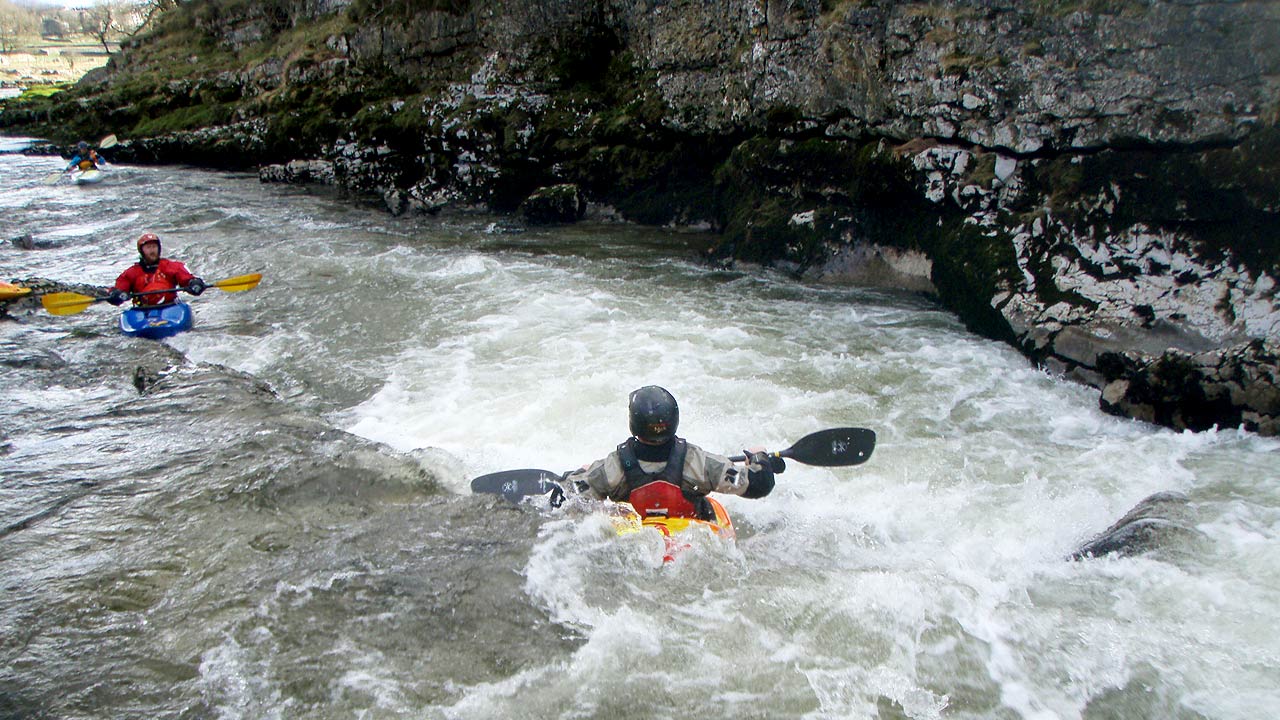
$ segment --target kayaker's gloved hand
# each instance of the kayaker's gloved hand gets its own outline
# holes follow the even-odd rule
[[[555,508],[559,508],[564,502],[566,498],[565,492],[559,485],[555,485],[552,490],[550,495],[549,502],[550,507]]]
[[[195,277],[185,286],[185,290],[194,296],[200,296],[207,286],[204,281],[199,277]]]
[[[769,455],[765,452],[760,451],[754,452],[743,452],[746,456],[748,473],[748,486],[742,496],[751,499],[765,497],[771,492],[775,484],[773,464]]]
[[[107,302],[114,306],[119,306],[125,302],[128,298],[128,294],[118,288],[113,288],[106,298]]]

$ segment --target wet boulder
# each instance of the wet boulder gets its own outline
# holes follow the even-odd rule
[[[1151,495],[1141,501],[1118,521],[1084,544],[1069,556],[1072,560],[1106,556],[1113,553],[1122,556],[1137,555],[1155,550],[1180,542],[1203,542],[1206,536],[1194,527],[1187,496],[1179,492],[1165,491]]]
[[[1183,352],[1172,348],[1153,358],[1131,352],[1100,354],[1098,366],[1106,381],[1100,401],[1101,408],[1109,413],[1137,418],[1179,429],[1201,431],[1215,427],[1240,427],[1269,436],[1280,434],[1280,354],[1275,343],[1253,340],[1228,347],[1199,353]]]
[[[547,224],[574,223],[585,215],[587,203],[579,186],[575,184],[561,184],[552,186],[541,187],[528,196],[520,205],[519,211],[528,223],[538,225]]]
[[[41,237],[37,237],[31,233],[24,233],[24,234],[10,238],[9,243],[14,247],[23,250],[43,250],[61,247],[66,244],[66,240]]]
[[[332,162],[324,160],[294,160],[287,163],[267,165],[260,167],[258,172],[260,182],[267,183],[310,184],[335,185],[336,181],[334,166]]]

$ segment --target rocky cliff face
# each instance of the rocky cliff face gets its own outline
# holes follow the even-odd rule
[[[891,284],[934,293],[978,332],[1015,344],[1044,367],[1101,388],[1103,408],[1178,427],[1244,426],[1272,435],[1280,429],[1275,357],[1280,328],[1275,279],[1280,268],[1280,4],[1189,0],[892,2],[885,0],[436,0],[422,4],[396,0],[202,0],[174,10],[162,32],[136,42],[105,71],[55,107],[6,107],[0,121],[65,133],[64,122],[92,138],[105,126],[128,138],[120,159],[261,165],[264,179],[309,179],[380,196],[394,212],[432,212],[452,203],[480,203],[511,211],[544,186],[575,185],[588,202],[643,223],[707,223],[722,234],[715,260],[765,262],[811,276]]]

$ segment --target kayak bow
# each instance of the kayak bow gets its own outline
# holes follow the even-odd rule
[[[192,325],[192,314],[190,305],[179,302],[166,305],[150,307],[131,308],[123,311],[120,318],[120,329],[126,335],[150,339],[158,339],[168,337],[189,329]]]

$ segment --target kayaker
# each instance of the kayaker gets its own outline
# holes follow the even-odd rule
[[[679,419],[678,405],[672,394],[659,386],[646,386],[633,391],[629,397],[629,423],[632,436],[606,457],[567,475],[565,485],[589,497],[630,502],[642,516],[660,515],[711,520],[715,517],[705,496],[712,491],[750,498],[763,498],[771,492],[775,483],[773,462],[778,463],[778,473],[785,467],[780,458],[772,460],[761,450],[747,451],[746,473],[742,472],[725,456],[710,453],[676,436]]]
[[[189,272],[183,263],[161,257],[161,243],[158,236],[150,232],[142,234],[136,242],[140,258],[139,262],[126,269],[117,279],[107,299],[110,304],[118,306],[124,303],[132,293],[140,293],[181,288],[195,296],[200,295],[206,287],[203,280]],[[134,305],[145,306],[170,304],[177,300],[177,292],[171,292],[134,297]]]
[[[74,169],[78,169],[82,172],[93,169],[98,169],[99,164],[103,162],[101,158],[95,150],[91,148],[86,141],[80,141],[77,145],[76,155],[70,161],[65,171],[70,171]]]

